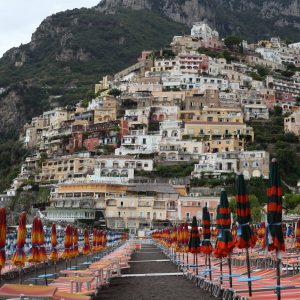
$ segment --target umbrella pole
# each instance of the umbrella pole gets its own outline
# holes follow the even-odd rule
[[[198,253],[196,253],[196,275],[198,275]]]
[[[224,284],[223,283],[223,279],[222,281],[223,275],[223,271],[222,258],[220,260],[220,285]]]
[[[23,269],[19,268],[19,284],[23,283],[22,282],[22,277],[21,272],[22,274],[22,270]]]
[[[37,284],[37,265],[35,262],[35,284]]]
[[[44,260],[44,269],[45,281],[46,287],[48,285],[47,276],[46,278],[47,272],[46,263]]]
[[[207,269],[207,262],[208,256],[206,253],[205,258],[205,269]],[[204,275],[205,279],[207,277],[207,273],[205,271]]]
[[[281,293],[280,286],[281,282],[280,277],[280,269],[281,259],[281,255],[280,250],[276,250],[276,267],[277,283],[276,293],[277,295],[277,300],[281,300]]]
[[[211,267],[211,263],[210,254],[208,254],[208,258],[209,272],[210,281],[212,281],[212,276]]]
[[[250,266],[249,251],[248,246],[246,249],[246,258],[247,268],[248,280],[249,278],[248,285],[249,295],[251,298],[252,294],[252,285],[250,280],[251,276],[250,271]]]
[[[232,288],[232,275],[231,277],[232,273],[231,260],[231,255],[229,252],[228,258],[228,262],[229,274],[229,278],[230,288]]]

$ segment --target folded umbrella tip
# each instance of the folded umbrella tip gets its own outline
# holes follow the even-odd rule
[[[278,159],[274,158],[272,159],[272,163],[274,163],[278,161],[276,160]]]

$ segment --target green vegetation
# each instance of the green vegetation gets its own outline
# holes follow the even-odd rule
[[[289,213],[298,213],[297,211],[300,207],[300,195],[292,194],[285,194],[284,197],[283,202],[283,206],[285,210]]]
[[[256,196],[250,194],[249,197],[251,209],[251,215],[252,221],[253,223],[257,223],[261,221],[262,215],[263,206],[260,203]],[[235,223],[237,221],[236,210],[236,200],[235,198],[231,198],[229,201],[230,210],[231,210],[233,217]]]
[[[227,48],[232,51],[240,50],[238,51],[243,52],[241,51],[240,51],[242,40],[239,36],[231,35],[229,36],[228,36],[224,39],[224,43]]]
[[[193,163],[189,164],[177,164],[175,165],[163,164],[162,163],[157,166],[155,170],[151,172],[145,171],[135,171],[135,175],[138,176],[145,176],[151,178],[155,178],[159,177],[166,178],[176,178],[190,176],[191,173],[194,169],[194,165]]]
[[[20,143],[13,140],[9,140],[5,142],[0,142],[0,191],[2,191],[7,188],[8,188],[12,180],[17,176],[20,171],[20,165],[24,158],[26,157],[27,151],[23,149]]]

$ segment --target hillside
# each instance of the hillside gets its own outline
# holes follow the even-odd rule
[[[25,121],[49,107],[49,96],[63,95],[59,100],[59,104],[74,104],[85,95],[88,90],[93,90],[93,86],[103,75],[113,74],[135,62],[140,52],[146,49],[157,49],[169,43],[174,35],[188,30],[184,25],[176,23],[157,14],[145,11],[139,12],[135,11],[121,10],[113,15],[106,15],[94,9],[77,9],[56,14],[46,18],[32,36],[31,42],[18,48],[14,48],[5,53],[0,62],[0,87],[6,88],[6,92],[0,96],[1,111],[0,116],[0,132],[3,138],[5,132],[9,138],[12,129],[19,128],[23,125]]]
[[[164,14],[175,21],[191,26],[195,22],[204,20],[211,24],[220,32],[221,36],[232,34],[240,35],[244,38],[252,41],[273,36],[278,36],[292,40],[300,40],[300,34],[299,30],[300,22],[300,2],[296,0],[201,0],[108,0],[103,0],[98,4],[97,9],[107,13],[116,11],[121,7],[128,7],[135,10],[141,10],[146,9]]]

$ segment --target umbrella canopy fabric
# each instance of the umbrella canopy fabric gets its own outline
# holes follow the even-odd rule
[[[79,255],[78,242],[78,230],[76,226],[73,231],[73,245],[72,254],[71,252],[72,257],[77,257]]]
[[[222,189],[220,199],[220,203],[217,209],[217,225],[219,229],[219,233],[214,253],[216,257],[222,258],[228,256],[232,251],[235,246],[235,243],[232,236],[230,228],[231,224],[231,220],[229,204],[226,191]]]
[[[189,250],[188,244],[189,240],[189,234],[188,225],[186,221],[183,225],[182,232],[182,252],[186,252],[186,254]]]
[[[265,241],[266,231],[266,227],[265,222],[261,222],[258,230],[258,241],[261,245],[264,250],[265,248]]]
[[[295,247],[296,249],[300,249],[300,220],[298,220],[296,224],[295,235]]]
[[[93,229],[93,233],[92,244],[92,252],[96,252],[98,251],[97,248],[97,237],[98,239],[97,234],[97,230],[95,229]]]
[[[64,250],[62,254],[62,257],[66,260],[70,259],[71,257],[71,246],[73,242],[72,235],[72,229],[71,225],[67,225],[66,229],[65,230],[64,246]]]
[[[271,164],[270,171],[268,187],[267,192],[267,220],[268,224],[267,229],[266,243],[269,251],[276,250],[280,250],[285,251],[285,247],[282,226],[282,191],[281,182],[278,169],[278,165],[277,160],[273,159]]]
[[[34,217],[32,225],[31,238],[32,248],[31,246],[30,254],[28,258],[28,261],[32,263],[37,263],[41,262],[39,252],[39,226],[38,217]]]
[[[47,256],[45,246],[45,236],[42,222],[39,218],[38,220],[39,234],[38,236],[39,240],[38,239],[39,249],[39,257],[41,262],[43,262],[47,260]]]
[[[254,247],[256,243],[257,238],[251,229],[249,222],[251,221],[251,211],[249,197],[246,191],[246,187],[244,177],[242,174],[239,174],[237,180],[237,194],[236,198],[237,206],[236,210],[237,216],[237,220],[239,224],[238,231],[237,243],[237,247],[241,249],[245,248]]]
[[[101,230],[98,230],[97,233],[97,251],[101,251],[103,249],[102,245],[103,241],[103,234]]]
[[[24,266],[25,264],[26,258],[24,250],[24,246],[26,237],[26,213],[24,212],[22,212],[20,216],[18,229],[17,242],[17,247],[15,252],[12,258],[12,264],[20,268]]]
[[[5,253],[6,235],[7,230],[6,217],[6,209],[4,208],[0,208],[0,271],[1,273],[1,269],[4,268],[5,264],[5,258],[6,260]]]
[[[176,225],[174,225],[171,236],[172,242],[172,247],[176,249],[177,245],[177,229]]]
[[[52,247],[49,259],[56,262],[58,259],[58,252],[56,246],[57,248],[57,237],[56,224],[53,223],[52,225],[51,232],[51,247]]]
[[[89,234],[88,229],[85,229],[84,232],[84,243],[82,251],[83,256],[84,255],[86,255],[90,254],[90,247]]]
[[[202,253],[207,254],[211,254],[213,250],[210,239],[211,237],[211,232],[210,225],[211,227],[210,220],[210,215],[208,211],[208,209],[205,205],[205,207],[203,207],[202,221],[203,233],[203,240],[200,248]]]
[[[200,238],[198,229],[197,220],[195,216],[194,216],[192,220],[192,226],[190,234],[189,243],[188,242],[189,252],[192,253],[200,253]]]

